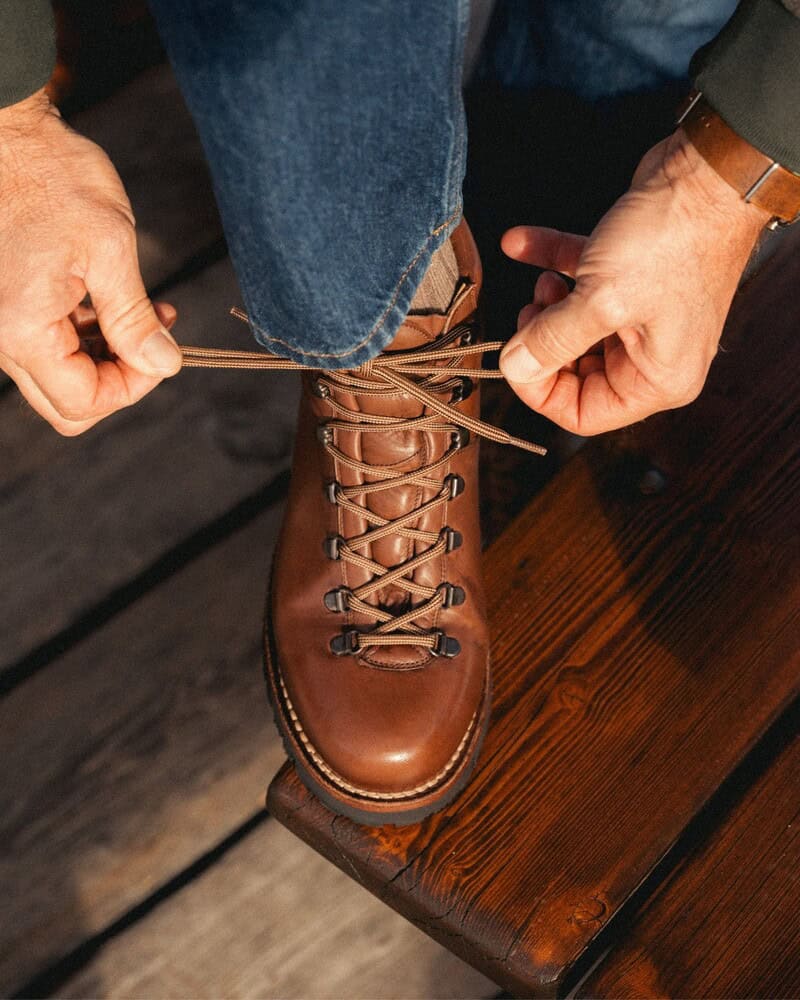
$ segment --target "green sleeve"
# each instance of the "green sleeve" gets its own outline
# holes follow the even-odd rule
[[[54,23],[50,0],[0,0],[0,108],[13,104],[29,96],[46,84],[52,73],[56,58]]]
[[[800,175],[800,19],[793,11],[800,11],[796,0],[743,0],[731,19],[715,39],[696,53],[692,61],[690,72],[695,85],[719,114],[736,132],[761,151]]]

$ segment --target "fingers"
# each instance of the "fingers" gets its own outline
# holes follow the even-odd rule
[[[545,271],[537,280],[534,289],[533,301],[522,308],[518,316],[517,326],[518,330],[524,329],[545,306],[552,305],[566,297],[569,290],[565,281],[557,274],[551,271]]]
[[[531,226],[518,226],[506,231],[501,240],[501,246],[506,255],[515,260],[542,268],[560,272],[574,278],[580,258],[587,241],[587,237],[562,232],[550,228]]]
[[[577,359],[612,331],[592,300],[584,296],[580,288],[568,297],[566,283],[554,271],[574,276],[588,238],[541,227],[520,226],[508,230],[503,236],[502,247],[509,256],[526,263],[549,269],[537,280],[533,303],[523,308],[518,316],[518,334],[509,341],[501,355],[500,368],[510,383],[528,383],[536,379],[546,378],[565,366],[572,366]],[[543,306],[550,306],[543,316]]]
[[[130,381],[129,371],[157,379],[173,375],[180,369],[182,360],[179,348],[160,320],[148,297],[140,275],[132,230],[112,245],[108,253],[98,252],[93,259],[85,279],[102,333],[112,350],[124,364],[119,367],[125,383],[133,393],[140,380]]]
[[[500,368],[509,382],[523,384],[548,378],[565,365],[570,364],[589,350],[606,336],[614,332],[614,326],[608,326],[603,314],[591,299],[583,296],[578,289],[567,295],[563,289],[560,301],[541,309],[509,340],[500,357]]]
[[[90,338],[97,335],[94,311],[80,306],[74,313],[76,322],[66,318],[39,337],[31,351],[19,363],[7,357],[3,365],[34,409],[62,433],[71,435],[82,432],[104,417],[139,400],[160,382],[160,378],[146,375],[132,369],[121,359],[95,361],[81,346],[81,337]],[[171,306],[159,305],[157,315],[165,325],[172,325],[177,314]]]
[[[114,361],[102,360],[96,363],[89,355],[80,349],[80,339],[71,321],[67,317],[41,334],[39,341],[20,363],[56,410],[68,420],[81,421],[104,416],[135,402],[156,386],[161,379],[132,370],[123,360]]]
[[[100,330],[96,312],[93,307],[82,303],[70,313],[69,317],[78,332],[82,349],[92,357],[96,359],[116,360],[116,356]],[[164,302],[154,302],[153,305],[159,320],[167,330],[171,331],[177,319],[177,310],[171,305]]]
[[[546,417],[559,426],[573,433],[585,436],[596,434],[622,427],[648,414],[644,407],[639,414],[618,396],[607,378],[603,358],[592,355],[581,359],[567,369],[562,369],[543,381],[521,385],[511,384],[512,388],[527,406]]]
[[[65,418],[53,405],[26,371],[5,356],[0,366],[14,381],[21,394],[26,400],[34,411],[42,417],[57,431],[62,435],[70,437],[78,435],[88,430],[103,418],[99,416],[91,419],[79,421],[72,421]]]
[[[642,393],[641,381],[619,337],[613,334],[586,344],[584,351],[545,377],[519,383],[510,380],[511,388],[528,406],[564,428],[576,434],[591,435],[622,427],[646,416],[653,410],[647,387]],[[550,272],[541,275],[535,287],[533,302],[523,308],[519,318],[526,328],[534,325],[543,313],[548,314],[573,297],[563,279]],[[586,339],[590,341],[594,334],[589,334]]]

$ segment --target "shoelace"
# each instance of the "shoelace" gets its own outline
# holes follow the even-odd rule
[[[502,379],[500,370],[462,367],[462,359],[502,349],[504,342],[472,343],[473,323],[466,322],[447,329],[434,343],[406,350],[387,352],[353,369],[325,370],[261,352],[182,346],[185,367],[294,371],[317,371],[314,392],[326,400],[337,416],[319,425],[317,435],[328,456],[346,467],[371,478],[353,487],[331,482],[326,488],[329,501],[368,523],[367,531],[353,537],[329,536],[325,541],[326,555],[365,570],[372,579],[352,589],[343,586],[328,592],[323,599],[330,612],[363,614],[377,622],[371,629],[345,628],[331,640],[331,650],[338,655],[356,655],[376,646],[414,646],[428,649],[433,655],[453,657],[461,650],[458,641],[439,628],[423,628],[417,621],[443,608],[462,604],[466,596],[462,588],[446,582],[433,589],[412,579],[417,568],[457,548],[462,540],[460,533],[446,526],[439,534],[411,526],[424,515],[446,504],[464,490],[464,480],[456,474],[436,476],[468,442],[470,433],[498,443],[512,445],[539,455],[547,454],[544,447],[513,436],[455,408],[469,379]],[[336,430],[363,434],[406,431],[450,434],[451,443],[441,457],[403,474],[390,467],[365,463],[344,453],[335,444]],[[333,393],[334,389],[380,398],[406,393],[429,411],[415,417],[397,417],[352,411],[338,402]],[[396,518],[383,518],[355,499],[410,484],[436,491],[435,496]],[[397,566],[387,567],[360,551],[392,534],[428,547]],[[409,594],[409,608],[396,614],[369,600],[389,585]],[[247,315],[235,309],[231,313],[247,322]],[[449,403],[439,397],[450,393]]]

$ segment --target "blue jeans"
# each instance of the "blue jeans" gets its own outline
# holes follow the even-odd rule
[[[738,0],[502,0],[480,70],[481,75],[491,77],[510,88],[556,87],[592,101],[638,91],[651,90],[686,76],[693,52],[716,35],[735,10]]]
[[[434,252],[460,220],[467,133],[461,96],[462,59],[469,20],[469,0],[150,0],[164,43],[204,144],[232,258],[256,339],[272,352],[323,368],[353,367],[376,355],[393,340]],[[673,0],[501,0],[481,73],[493,73],[508,85],[559,84],[591,98],[649,87],[685,74],[694,49],[717,32],[732,11],[734,0]]]

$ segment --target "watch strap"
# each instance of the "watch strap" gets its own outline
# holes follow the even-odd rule
[[[692,93],[686,108],[678,119],[678,123],[700,154],[719,175],[747,201],[769,212],[773,219],[771,227],[791,224],[800,218],[800,177],[754,147],[734,131],[709,104],[701,93]]]

